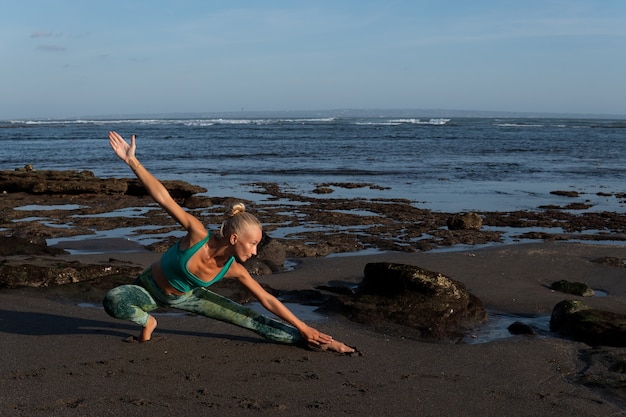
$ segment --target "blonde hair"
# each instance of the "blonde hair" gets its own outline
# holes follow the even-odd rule
[[[220,230],[221,237],[229,237],[233,234],[240,234],[248,227],[255,226],[262,230],[262,226],[258,219],[253,215],[247,212],[244,204],[240,202],[231,205],[225,212],[225,219],[222,224]]]

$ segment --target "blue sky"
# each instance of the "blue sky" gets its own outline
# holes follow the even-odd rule
[[[23,0],[3,3],[0,12],[0,119],[184,112],[267,111],[348,109],[395,109],[400,108],[563,113],[626,114],[626,0],[606,0],[474,1],[460,0],[310,1],[115,0],[103,1],[71,0],[39,1]]]

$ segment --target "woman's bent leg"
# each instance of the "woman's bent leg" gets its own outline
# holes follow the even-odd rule
[[[150,294],[143,288],[137,285],[122,285],[111,290],[107,293],[103,301],[103,305],[107,313],[111,316],[119,319],[131,321],[143,327],[148,323],[150,315],[146,312],[156,309],[158,306]]]
[[[281,343],[290,344],[297,344],[304,343],[303,337],[297,329],[280,321],[262,315],[229,299],[212,292],[203,288],[194,290],[182,303],[171,306],[173,307],[229,323],[251,330],[269,340]]]

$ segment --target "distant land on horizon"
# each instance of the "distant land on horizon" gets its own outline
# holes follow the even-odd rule
[[[569,118],[592,119],[626,119],[626,115],[610,114],[558,113],[526,112],[492,111],[453,110],[437,109],[350,109],[316,110],[272,111],[249,111],[243,109],[239,111],[209,112],[179,112],[96,115],[61,118],[35,118],[31,120],[82,120],[87,119],[100,120],[123,119],[195,119],[240,118],[349,118],[353,117],[374,118],[378,117],[419,118],[427,119],[432,118]]]
[[[252,111],[242,110],[238,111],[214,112],[171,113],[97,116],[92,118],[118,118],[123,117],[135,119],[140,118],[181,118],[185,119],[202,118],[296,118],[366,117],[370,118],[383,117],[428,118],[450,118],[454,117],[473,118],[493,118],[497,117],[508,118],[575,118],[598,119],[626,119],[626,115],[606,114],[543,113],[538,112],[477,111],[433,109],[336,109],[332,110],[305,110],[283,111]]]

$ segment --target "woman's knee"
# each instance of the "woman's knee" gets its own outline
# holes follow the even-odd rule
[[[103,300],[103,306],[108,315],[113,317],[123,319],[127,319],[135,313],[135,309],[139,306],[146,307],[154,303],[150,296],[140,287],[133,285],[123,285],[109,290]]]
[[[121,287],[117,287],[108,291],[105,296],[103,300],[103,306],[107,314],[114,317],[116,316],[116,308],[122,301],[121,292]]]

